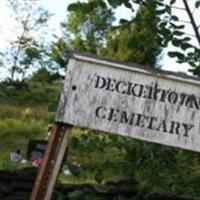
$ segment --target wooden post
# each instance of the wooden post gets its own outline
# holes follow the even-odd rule
[[[30,200],[50,200],[53,190],[57,175],[59,171],[64,155],[68,141],[68,139],[70,135],[72,130],[72,126],[61,123],[56,123],[53,128],[48,142],[47,148],[46,148],[43,162],[40,168],[34,184],[34,186],[31,195]]]

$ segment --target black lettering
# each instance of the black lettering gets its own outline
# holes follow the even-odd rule
[[[118,116],[119,110],[111,108],[110,109],[109,115],[107,119],[108,121],[112,121],[117,122],[118,120]]]
[[[106,79],[104,77],[96,76],[97,78],[95,86],[95,88],[97,88],[101,89],[105,87],[106,85]]]
[[[122,80],[118,81],[118,80],[113,78],[100,76],[99,75],[95,75],[95,83],[94,87],[99,89],[103,89],[109,91],[114,92],[114,91],[118,93],[128,95],[132,95],[137,97],[141,97],[147,99],[153,99],[164,103],[167,101],[172,104],[177,104],[183,106],[200,110],[200,98],[194,95],[189,95],[182,93],[178,93],[175,91],[171,91],[160,88],[159,88],[157,83],[156,82],[153,86],[136,83],[127,82]],[[173,122],[170,126],[170,133],[175,131],[174,130],[174,126]],[[148,125],[151,127],[151,124]],[[109,114],[112,114],[112,110],[111,113]]]
[[[199,109],[199,107],[196,99],[194,95],[190,95],[192,96],[186,96],[188,97],[185,103],[185,105],[191,108],[193,108],[195,105],[196,109],[200,110]]]
[[[165,102],[166,100],[167,95],[169,92],[169,90],[166,90],[162,89],[161,91],[161,95],[160,100],[161,102]]]
[[[147,97],[150,99],[152,99],[153,87],[149,86],[148,89],[149,87],[149,93]]]
[[[141,97],[143,91],[144,85],[136,84],[135,84],[133,88],[132,86],[132,94],[137,97]],[[138,88],[138,90],[134,90],[137,89]]]
[[[157,121],[157,118],[153,117],[150,117],[150,119],[149,123],[147,127],[149,129],[153,129],[153,123]]]
[[[175,104],[177,102],[178,98],[178,94],[175,92],[170,92],[168,96],[168,101],[173,104]]]
[[[116,80],[114,79],[108,78],[107,87],[105,89],[113,92],[115,90],[115,86]]]
[[[118,83],[117,81],[116,87],[116,91],[119,93],[124,94],[125,92],[125,90],[123,90],[124,86],[126,86],[127,85],[125,81],[119,81]]]
[[[159,125],[157,129],[155,130],[160,131],[167,132],[166,123],[166,121],[164,120],[162,120]]]
[[[185,132],[184,132],[183,136],[188,137],[189,136],[188,133],[194,126],[195,125],[182,123],[183,127]]]
[[[136,123],[135,125],[140,127],[144,127],[145,126],[144,121],[145,116],[140,114],[137,114],[137,118]]]
[[[176,125],[175,132],[178,136],[180,133],[179,131],[180,127],[180,123],[178,122],[176,122]]]
[[[173,134],[174,133],[175,123],[176,122],[172,121],[171,122],[169,133]]]
[[[143,96],[141,97],[145,98],[152,99],[152,95],[153,89],[151,86],[145,85],[145,89],[143,93]]]
[[[107,109],[105,107],[101,106],[97,108],[95,112],[96,116],[97,117],[103,119],[107,118],[106,117],[105,113]]]
[[[200,98],[198,96],[198,104],[200,108]]]
[[[186,94],[182,93],[180,95],[181,100],[180,101],[180,105],[183,105],[186,98]]]
[[[160,93],[161,89],[157,87],[157,84],[155,84],[153,95],[153,99],[157,100],[157,94]]]
[[[132,114],[128,116],[127,113],[128,112],[123,111],[122,110],[121,115],[120,123],[123,123],[132,125],[133,124],[133,120],[135,115],[133,112]]]
[[[126,93],[127,95],[131,95],[132,82],[131,84],[131,82],[127,82],[128,86],[127,92]]]

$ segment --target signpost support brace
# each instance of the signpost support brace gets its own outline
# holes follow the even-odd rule
[[[72,130],[72,126],[61,123],[56,123],[54,126],[49,139],[47,147],[45,151],[44,159],[42,164],[40,168],[34,184],[34,186],[31,195],[30,200],[50,200],[52,194],[56,179],[58,173],[62,162],[68,141],[68,139],[70,135]]]

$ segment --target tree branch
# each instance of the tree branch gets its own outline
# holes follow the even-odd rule
[[[191,22],[193,28],[198,42],[199,44],[200,47],[200,35],[198,29],[198,28],[195,21],[190,9],[188,4],[187,1],[188,0],[183,0],[183,2],[185,6],[186,12],[187,12]]]

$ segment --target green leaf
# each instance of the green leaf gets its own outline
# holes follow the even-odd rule
[[[101,0],[100,0],[96,2],[101,8],[107,9],[107,6],[105,2]]]
[[[168,46],[168,42],[169,41],[166,40],[162,41],[161,47],[162,46],[163,47],[167,47]]]
[[[158,1],[157,4],[160,6],[164,6],[164,3]]]
[[[154,12],[158,15],[161,15],[165,13],[166,11],[166,9],[159,9],[161,10],[156,10],[156,12]]]
[[[200,68],[195,68],[194,73],[196,75],[200,75]],[[196,63],[191,61],[189,63],[192,67],[196,67]]]
[[[179,60],[184,60],[185,57],[184,54],[183,54],[179,52],[175,51],[176,52],[168,52],[168,55],[173,58],[177,57]]]
[[[108,0],[108,3],[114,8],[115,8],[121,5],[126,2],[128,1],[124,0]]]
[[[185,43],[187,42],[181,44],[181,49],[185,50],[189,48],[190,48],[194,47],[189,43]]]
[[[177,16],[173,15],[172,14],[171,19],[175,21],[179,21],[179,18]]]
[[[174,31],[173,34],[177,36],[181,36],[185,34],[184,32],[178,31]]]
[[[172,22],[170,22],[170,24],[173,28],[178,29],[182,29],[186,26],[184,25],[177,25]]]
[[[185,42],[187,42],[191,40],[191,38],[189,37],[184,37],[182,40]]]
[[[172,43],[174,46],[179,47],[181,43],[181,40],[176,38],[173,38]]]
[[[171,7],[167,5],[166,4],[166,8],[165,9],[168,14],[171,15]]]
[[[164,37],[168,37],[171,33],[171,31],[170,30],[166,28],[162,28],[160,31],[160,35],[161,33]]]
[[[124,3],[125,7],[132,9],[132,4],[130,2],[126,2]]]
[[[177,53],[176,55],[176,52],[168,52],[168,55],[173,58],[176,57]]]
[[[163,21],[165,22],[161,22],[159,25],[161,29],[166,27],[167,26],[167,22]]]
[[[78,7],[77,3],[73,3],[69,4],[69,6],[67,8],[68,11],[76,11]]]
[[[120,24],[129,23],[129,21],[125,19],[120,19]]]
[[[80,2],[76,3],[73,3],[69,5],[67,9],[69,10],[67,11],[72,11],[76,12],[87,13],[91,11],[94,6],[94,2],[85,3],[81,3]]]
[[[27,56],[31,58],[31,59],[35,59],[40,57],[39,51],[35,48],[33,47],[29,47],[31,48],[27,48],[26,51]]]
[[[170,3],[170,5],[172,5],[177,1],[175,0],[171,0]]]
[[[189,52],[188,54],[187,52],[187,56],[189,59],[193,59],[194,55],[194,52]]]
[[[200,0],[198,0],[197,2],[196,0],[195,7],[195,8],[199,8],[200,6]]]

